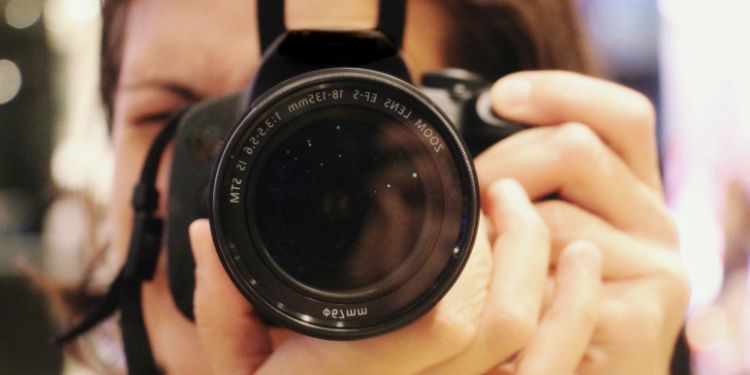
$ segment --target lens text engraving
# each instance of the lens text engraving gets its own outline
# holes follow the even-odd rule
[[[365,102],[372,103],[376,103],[378,98],[378,94],[377,93],[365,90],[361,91],[355,89],[353,93],[352,98],[355,100],[364,100]]]
[[[287,112],[291,114],[297,111],[305,108],[311,105],[325,102],[331,100],[339,100],[343,98],[344,93],[344,89],[336,89],[334,90],[324,90],[318,91],[308,94],[293,102],[287,106]]]
[[[240,178],[232,178],[232,182],[230,186],[230,203],[235,204],[239,204],[240,202],[240,192],[243,182],[244,181]]]
[[[349,318],[353,318],[365,316],[369,313],[367,307],[362,307],[360,308],[349,308],[345,309],[337,308],[324,308],[322,311],[323,316],[327,318],[342,320]]]
[[[417,129],[428,141],[433,148],[436,153],[440,152],[444,147],[442,143],[440,138],[436,134],[432,127],[426,122],[425,122],[420,118],[413,124]]]
[[[383,104],[383,106],[400,115],[405,119],[409,119],[412,115],[412,111],[404,105],[390,98],[386,98]]]

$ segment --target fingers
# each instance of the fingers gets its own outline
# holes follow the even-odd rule
[[[202,219],[194,222],[190,228],[191,245],[196,263],[196,286],[194,300],[195,318],[202,345],[210,360],[213,374],[240,374],[244,375],[252,373],[266,360],[271,350],[271,342],[268,332],[247,301],[236,288],[228,277],[218,258],[211,237],[208,220]]]
[[[532,334],[538,319],[549,267],[549,233],[544,223],[535,211],[523,188],[514,180],[501,180],[493,186],[490,195],[493,208],[491,214],[498,237],[493,246],[493,272],[487,304],[485,311],[489,318],[499,315],[501,323],[506,317],[511,321],[518,320],[521,324],[514,324],[510,326],[519,326],[523,333],[518,335],[524,340],[527,333]]]
[[[480,186],[484,195],[493,182],[502,178],[512,178],[518,180],[535,201],[556,193],[565,199],[603,218],[617,227],[627,232],[665,241],[673,239],[665,236],[676,236],[672,219],[662,201],[661,196],[635,176],[619,157],[611,151],[589,127],[574,122],[557,127],[546,127],[527,130],[493,146],[475,160]]]
[[[594,243],[603,254],[603,274],[606,279],[619,279],[641,277],[661,272],[662,263],[660,257],[673,255],[676,248],[645,241],[628,235],[614,227],[600,218],[570,203],[558,200],[548,200],[535,204],[537,211],[549,229],[552,247],[551,256],[551,263],[556,264],[563,249],[569,244],[579,239],[586,239]]]
[[[549,248],[548,235],[545,225],[537,215],[524,191],[516,181],[504,180],[494,184],[489,193],[492,219],[497,237],[493,247],[493,267],[487,300],[479,320],[479,325],[476,337],[467,348],[456,357],[431,368],[426,373],[432,374],[483,373],[516,353],[530,341],[535,332],[542,302],[548,268]]]
[[[551,308],[546,312],[532,341],[524,350],[516,369],[516,375],[553,374],[573,374],[584,354],[598,320],[598,304],[600,297],[602,256],[592,243],[585,241],[579,241],[571,244],[563,251],[557,268],[555,296]]]
[[[635,91],[613,83],[569,72],[555,71],[538,71],[511,74],[498,81],[492,91],[493,107],[498,113],[506,118],[534,125],[549,125],[567,122],[580,122],[589,126],[620,156],[636,175],[654,189],[660,190],[660,181],[657,149],[655,137],[655,116],[653,107],[645,96]]]

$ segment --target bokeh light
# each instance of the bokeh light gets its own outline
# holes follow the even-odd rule
[[[59,34],[68,32],[80,26],[96,20],[97,22],[100,11],[100,2],[97,0],[47,0],[44,8],[45,26],[50,32]]]
[[[0,105],[7,103],[14,99],[20,90],[22,83],[22,78],[21,73],[17,65],[10,60],[0,59]]]
[[[17,29],[25,29],[35,24],[41,17],[43,7],[42,0],[11,0],[6,4],[5,11],[5,18],[8,25]]]

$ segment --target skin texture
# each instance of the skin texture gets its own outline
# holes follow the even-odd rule
[[[266,329],[223,271],[214,250],[206,220],[194,222],[190,234],[197,265],[195,307],[197,326],[184,319],[174,305],[167,285],[164,258],[153,281],[143,286],[146,325],[157,360],[167,374],[332,373],[454,374],[497,373],[667,374],[670,353],[688,301],[688,287],[679,257],[676,230],[661,196],[654,132],[653,108],[642,95],[617,85],[571,73],[544,71],[518,73],[502,79],[492,88],[494,111],[508,118],[530,124],[534,127],[493,146],[475,161],[482,191],[483,225],[469,263],[455,287],[433,311],[408,327],[384,336],[352,342],[332,342]],[[129,10],[120,81],[114,102],[113,133],[116,165],[111,206],[114,251],[124,258],[132,221],[129,198],[149,146],[168,114],[184,104],[241,90],[250,80],[259,60],[254,1],[226,0],[219,6],[205,0],[135,0]],[[408,64],[414,74],[445,66],[438,52],[449,16],[430,1],[411,1],[404,48]],[[375,25],[375,1],[288,1],[287,25],[291,28],[367,28]],[[166,151],[156,186],[165,193],[172,149]],[[556,192],[556,200],[540,200]],[[167,198],[163,192],[160,207],[165,207]]]

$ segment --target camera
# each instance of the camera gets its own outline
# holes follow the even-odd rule
[[[475,238],[480,208],[477,182],[471,158],[497,141],[523,128],[492,115],[486,81],[464,70],[450,69],[424,74],[420,89],[414,86],[400,52],[401,30],[385,21],[381,3],[381,28],[359,31],[283,30],[278,27],[279,10],[283,21],[283,2],[260,1],[259,7],[264,57],[254,80],[247,91],[190,106],[179,115],[170,181],[167,217],[167,254],[170,289],[178,307],[186,317],[193,317],[194,266],[186,227],[197,218],[210,217],[212,234],[222,263],[236,286],[266,320],[311,336],[337,340],[358,339],[388,332],[417,319],[433,307],[455,282],[467,260]],[[403,13],[395,25],[403,29]]]

